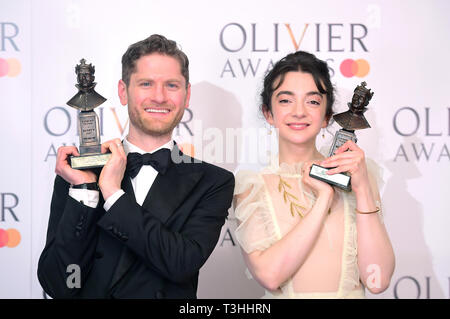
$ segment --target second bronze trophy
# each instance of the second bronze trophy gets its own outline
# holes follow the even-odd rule
[[[369,128],[370,126],[363,114],[368,109],[366,108],[374,93],[370,89],[366,88],[366,82],[363,82],[355,88],[351,103],[348,103],[349,110],[345,112],[334,115],[333,118],[342,128],[335,134],[333,142],[329,152],[328,157],[334,155],[336,150],[346,142],[350,140],[356,143],[357,139],[355,134],[355,130]],[[314,164],[313,163],[309,175],[312,177],[338,187],[347,191],[351,191],[351,179],[349,175],[344,173],[340,173],[331,175],[325,173],[330,169]]]

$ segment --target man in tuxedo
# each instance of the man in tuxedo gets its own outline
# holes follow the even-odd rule
[[[207,163],[196,160],[182,153],[171,137],[173,130],[182,118],[184,111],[189,106],[190,88],[187,56],[178,48],[176,43],[158,34],[130,46],[122,58],[122,78],[117,85],[121,104],[127,105],[130,120],[129,133],[123,141],[116,139],[102,144],[102,152],[110,151],[112,155],[100,174],[87,170],[74,170],[68,163],[69,155],[79,156],[77,147],[67,146],[58,148],[56,172],[46,244],[39,261],[38,278],[46,293],[55,298],[196,298],[199,270],[213,251],[231,203],[234,186],[234,177],[230,172]],[[79,282],[74,276],[80,274]]]

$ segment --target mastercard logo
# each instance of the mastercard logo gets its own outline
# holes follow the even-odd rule
[[[5,230],[0,228],[0,248],[6,247],[13,248],[19,245],[19,244],[21,240],[21,236],[19,231],[13,228],[12,228]]]
[[[194,157],[195,155],[195,149],[193,145],[189,143],[184,143],[180,144],[177,144],[182,152],[187,155],[191,157]]]
[[[351,59],[347,59],[343,61],[342,62],[340,66],[340,70],[343,76],[350,78],[354,76],[359,77],[364,77],[368,74],[370,70],[370,66],[368,62],[366,60],[362,59],[355,60]]]
[[[14,77],[18,76],[21,72],[21,66],[20,61],[14,58],[4,59],[5,58],[0,58],[0,77],[4,77],[6,76],[10,77]]]

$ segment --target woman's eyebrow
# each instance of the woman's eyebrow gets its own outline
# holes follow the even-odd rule
[[[279,96],[284,94],[294,96],[294,93],[291,91],[281,91],[277,93],[276,96],[276,97],[280,97]]]
[[[311,91],[305,94],[308,96],[315,95],[320,95],[318,96],[323,97],[323,94],[317,91]]]

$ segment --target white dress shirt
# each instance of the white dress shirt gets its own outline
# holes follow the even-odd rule
[[[142,206],[143,203],[158,173],[151,165],[143,165],[138,174],[131,181],[137,203]],[[99,199],[99,191],[91,190],[69,188],[69,195],[78,201],[83,201],[84,204],[93,208],[97,206]],[[121,188],[112,195],[105,201],[104,206],[105,211],[108,211],[111,207],[124,193],[124,192]],[[147,153],[131,143],[125,137],[123,144],[125,154],[132,152],[143,154]],[[165,148],[172,150],[175,142],[172,140],[167,143],[150,152],[151,153],[155,152],[160,149]]]

